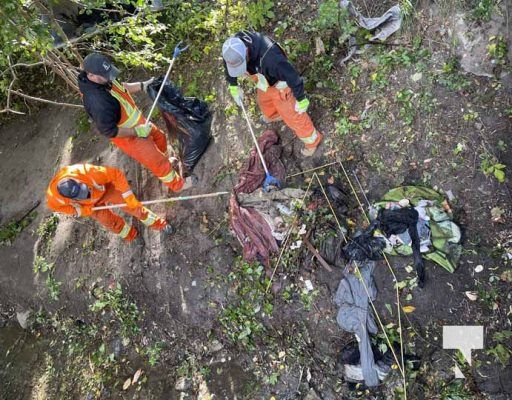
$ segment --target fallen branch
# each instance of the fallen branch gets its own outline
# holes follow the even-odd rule
[[[332,268],[331,267],[320,254],[310,242],[308,237],[303,237],[303,242],[311,253],[315,256],[320,263],[327,271],[332,272]]]
[[[12,90],[8,90],[9,93],[12,93],[28,99],[41,102],[55,105],[68,106],[68,107],[83,108],[83,105],[79,104],[66,103],[62,103],[44,99],[27,95],[23,93],[16,91]],[[4,111],[3,109],[2,112]]]

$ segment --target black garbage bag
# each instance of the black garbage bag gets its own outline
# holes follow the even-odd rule
[[[187,171],[184,172],[191,172],[197,163],[201,156],[206,150],[211,139],[211,133],[210,133],[212,117],[208,107],[207,103],[194,97],[183,97],[181,90],[177,87],[169,80],[164,83],[164,87],[158,102],[158,106],[161,112],[165,122],[173,148],[177,151]],[[148,87],[147,92],[151,99],[155,99],[164,77],[163,76],[154,80]]]

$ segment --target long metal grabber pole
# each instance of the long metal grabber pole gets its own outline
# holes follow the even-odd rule
[[[185,51],[189,46],[184,47],[180,47],[181,43],[180,41],[176,46],[174,50],[173,57],[170,62],[169,66],[159,89],[156,96],[151,108],[146,119],[146,125],[149,125],[153,111],[155,108],[158,102],[160,96],[163,90],[165,84],[173,66],[174,62],[181,52]]]
[[[170,202],[190,200],[197,199],[213,197],[221,196],[222,195],[229,194],[230,192],[225,191],[223,192],[217,192],[205,194],[184,196],[169,198],[158,199],[154,200],[142,201],[141,204],[145,205],[152,204]],[[93,206],[92,210],[97,210],[112,209],[125,207],[127,206],[126,202],[121,204],[116,204],[94,207]]]

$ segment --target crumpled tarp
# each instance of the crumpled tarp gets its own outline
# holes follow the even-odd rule
[[[377,291],[373,277],[373,272],[375,268],[375,261],[357,262],[358,269],[352,273],[345,269],[346,274],[340,283],[334,298],[335,303],[339,306],[337,317],[338,325],[344,330],[355,334],[359,342],[360,362],[365,382],[368,387],[373,387],[379,385],[379,376],[371,346],[370,334],[376,334],[378,330],[370,305],[369,300],[375,300],[377,295]]]
[[[395,5],[385,12],[382,16],[374,18],[364,17],[354,6],[351,1],[345,0],[341,0],[339,4],[343,8],[347,8],[350,15],[355,18],[358,25],[363,28],[372,31],[379,28],[379,32],[368,40],[373,41],[378,40],[382,41],[386,39],[395,32],[400,29],[403,18],[400,7],[399,5]]]
[[[230,227],[240,242],[243,248],[243,258],[248,261],[260,261],[265,267],[269,266],[270,257],[279,250],[278,243],[274,236],[275,232],[267,219],[271,218],[254,207],[254,197],[252,205],[246,203],[251,203],[250,196],[242,195],[252,193],[260,188],[265,178],[265,173],[258,155],[256,148],[252,148],[249,155],[240,172],[238,184],[234,187],[230,202],[229,212],[230,216]],[[272,130],[267,130],[258,139],[258,143],[270,173],[277,178],[283,181],[285,177],[285,169],[280,157],[282,150],[277,134]],[[238,202],[237,194],[246,201],[245,208]],[[270,196],[280,196],[278,193]]]

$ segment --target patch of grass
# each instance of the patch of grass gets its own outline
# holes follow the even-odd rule
[[[269,283],[269,278],[265,276],[265,271],[262,265],[255,263],[248,263],[238,259],[233,267],[233,271],[228,275],[227,280],[236,296],[232,302],[224,308],[219,319],[224,332],[230,341],[237,345],[253,350],[255,342],[259,336],[265,333],[266,329],[262,319],[271,316],[273,309],[272,296],[265,291]]]
[[[256,0],[246,4],[246,8],[247,18],[249,23],[252,28],[258,29],[266,26],[267,22],[273,19],[275,15],[273,11],[274,3],[272,0]]]
[[[481,22],[489,22],[498,4],[498,0],[480,0],[476,5],[471,11],[471,17],[474,21]]]
[[[512,331],[508,330],[502,330],[504,331],[497,332],[493,334],[492,339],[496,344],[492,347],[486,350],[486,354],[492,356],[496,362],[498,362],[504,367],[507,365],[512,355],[512,351],[510,345],[512,337]]]
[[[442,73],[436,76],[435,80],[440,84],[445,87],[453,91],[459,91],[464,90],[470,87],[471,83],[460,71],[460,61],[458,57],[452,57],[443,64]]]
[[[37,211],[34,210],[20,220],[10,222],[6,225],[0,229],[0,245],[10,245],[15,239],[26,227],[30,225],[33,220],[37,217]]]
[[[61,282],[57,281],[54,275],[55,266],[54,263],[49,262],[42,256],[36,254],[33,265],[33,272],[37,275],[41,273],[46,273],[46,278],[45,283],[47,288],[49,297],[52,301],[56,301],[59,299]]]
[[[415,107],[413,103],[413,98],[415,97],[415,93],[410,89],[404,89],[397,92],[395,96],[395,101],[400,105],[399,112],[399,116],[406,125],[411,125],[414,121],[415,116],[416,112]]]

